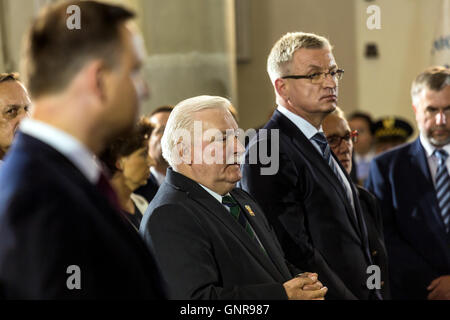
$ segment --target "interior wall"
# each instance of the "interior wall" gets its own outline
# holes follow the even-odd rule
[[[257,127],[265,123],[275,107],[275,97],[271,83],[266,71],[266,65],[267,57],[274,43],[285,33],[295,31],[311,32],[327,37],[334,46],[334,55],[339,66],[345,69],[345,74],[339,89],[339,105],[347,112],[357,109],[357,97],[354,89],[357,83],[356,47],[355,28],[359,28],[356,24],[354,1],[314,0],[250,0],[250,27],[251,57],[248,63],[238,64],[238,77],[240,124],[242,128]]]
[[[440,8],[441,0],[422,0],[418,1],[404,0],[377,0],[369,3],[362,1],[355,1],[357,25],[363,25],[368,16],[366,12],[367,4],[375,4],[380,7],[381,19],[381,29],[370,30],[366,28],[356,28],[357,56],[357,76],[358,80],[357,101],[358,109],[369,112],[376,117],[391,115],[400,116],[408,120],[415,127],[415,117],[411,105],[410,90],[411,84],[415,77],[431,64],[431,55],[432,41]],[[363,54],[366,42],[374,42],[378,44],[379,54],[379,59],[366,59]]]

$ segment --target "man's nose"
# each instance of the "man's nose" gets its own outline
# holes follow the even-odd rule
[[[242,144],[238,138],[239,137],[235,137],[236,153],[241,154],[243,154],[245,152],[245,148],[243,144]]]
[[[330,73],[327,73],[325,76],[325,77],[322,84],[324,88],[333,88],[333,89],[337,87],[337,79],[333,77]]]
[[[441,110],[436,116],[436,124],[439,125],[445,125],[446,123],[446,117],[445,113]]]

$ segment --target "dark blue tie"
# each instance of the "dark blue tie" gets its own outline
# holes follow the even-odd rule
[[[436,190],[437,198],[442,217],[447,233],[449,232],[450,223],[450,177],[446,165],[446,161],[449,155],[445,150],[439,149],[435,149],[434,154],[438,160],[438,167],[436,173]]]
[[[352,201],[350,201],[348,191],[346,185],[343,180],[336,165],[332,158],[331,154],[331,150],[323,132],[317,132],[312,138],[319,146],[321,149],[324,160],[326,161],[337,177],[341,184],[350,203],[352,203]]]

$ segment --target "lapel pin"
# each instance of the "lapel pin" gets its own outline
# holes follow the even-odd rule
[[[251,216],[255,216],[255,214],[249,205],[245,205],[245,209],[248,211]]]

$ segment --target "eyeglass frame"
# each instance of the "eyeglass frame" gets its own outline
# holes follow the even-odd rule
[[[337,81],[341,80],[344,74],[344,69],[338,69],[327,72],[317,72],[310,75],[290,75],[281,77],[281,79],[309,79],[312,83],[316,83],[316,84],[320,83],[324,81],[328,75],[331,75],[333,79],[337,80]],[[315,82],[313,82],[313,77],[318,76],[316,75],[320,75],[320,79]]]
[[[331,148],[334,148],[340,146],[342,142],[342,140],[345,140],[346,142],[350,142],[350,140],[354,143],[356,143],[359,134],[357,130],[354,130],[349,132],[344,136],[332,135],[330,138],[334,138],[339,139],[338,142],[339,143],[334,143],[332,144],[329,140],[329,137],[326,137],[327,141]]]

